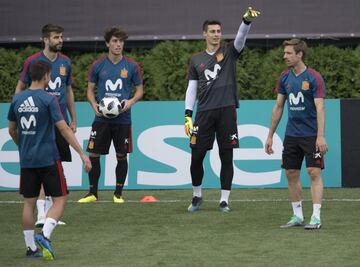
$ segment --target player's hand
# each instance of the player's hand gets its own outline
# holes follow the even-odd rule
[[[270,155],[274,153],[274,152],[272,148],[273,143],[273,139],[269,137],[268,137],[266,141],[265,148],[265,152]]]
[[[130,99],[125,99],[121,101],[121,105],[122,109],[121,108],[121,113],[124,112],[125,112],[131,108],[131,106],[135,103]]]
[[[316,151],[319,151],[323,156],[328,150],[328,146],[327,146],[325,138],[322,136],[318,136],[316,140]]]
[[[253,19],[254,19],[260,15],[261,13],[262,12],[252,9],[252,7],[248,7],[248,9],[247,10],[243,16],[244,21],[249,22],[247,23],[251,23]]]
[[[81,158],[83,162],[85,171],[88,172],[90,172],[91,168],[92,170],[92,165],[90,159],[84,154],[86,153],[82,153],[81,156]]]
[[[97,103],[96,106],[94,108],[95,113],[97,117],[102,117],[103,115],[99,108],[99,106]]]
[[[185,114],[185,123],[184,128],[185,126],[185,131],[186,135],[190,138],[192,134],[193,130],[193,122],[191,117],[190,116],[186,116]]]

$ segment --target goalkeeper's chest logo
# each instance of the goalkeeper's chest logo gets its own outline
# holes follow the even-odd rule
[[[219,64],[215,64],[213,70],[207,69],[204,71],[204,73],[206,80],[210,81],[211,80],[215,80],[217,78],[218,74],[221,69],[221,66]]]

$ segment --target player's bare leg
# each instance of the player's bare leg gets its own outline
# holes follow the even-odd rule
[[[307,169],[309,175],[311,180],[311,191],[313,206],[313,211],[310,222],[305,227],[305,229],[319,229],[321,226],[320,214],[321,206],[323,195],[323,185],[321,173],[321,169],[312,167]]]
[[[24,199],[24,203],[22,217],[22,222],[24,238],[27,249],[26,253],[26,257],[30,258],[41,257],[42,257],[42,253],[41,252],[37,247],[35,243],[35,240],[34,219],[33,215],[36,204],[37,197],[33,198],[26,198]]]
[[[287,171],[286,169],[286,174],[288,181],[288,188],[289,198],[291,202],[293,211],[293,215],[289,221],[285,224],[280,226],[280,228],[288,228],[296,226],[303,226],[304,224],[304,218],[302,208],[302,187],[300,181],[300,170],[294,169],[288,169]]]

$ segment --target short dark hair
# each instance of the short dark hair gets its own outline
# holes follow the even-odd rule
[[[307,49],[307,45],[306,42],[300,39],[294,38],[296,39],[285,40],[282,45],[284,49],[287,46],[293,46],[295,53],[298,54],[300,52],[302,52],[302,60],[304,60],[306,53]]]
[[[52,68],[50,64],[48,62],[41,60],[40,60],[31,64],[29,69],[30,77],[32,81],[41,81],[46,74],[50,73]]]
[[[208,26],[211,25],[219,25],[221,27],[222,25],[220,21],[211,19],[212,20],[208,20],[204,21],[203,26],[202,25],[203,32],[206,32],[208,30]]]
[[[64,32],[64,28],[58,25],[52,24],[45,24],[47,25],[43,26],[42,31],[42,38],[49,38],[51,32],[60,33]]]
[[[128,34],[119,26],[113,26],[111,27],[106,29],[104,33],[104,38],[107,43],[109,43],[112,36],[116,36],[114,37],[118,38],[123,41],[127,39],[128,38]]]

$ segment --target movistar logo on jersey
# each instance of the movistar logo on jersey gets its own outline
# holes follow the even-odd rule
[[[119,80],[118,78],[114,84],[111,80],[107,80],[105,84],[106,91],[114,91],[118,89],[122,89],[123,85],[122,81],[119,77]]]
[[[47,90],[49,89],[54,90],[61,87],[62,86],[61,79],[60,77],[57,77],[53,83],[51,80],[49,81]]]
[[[38,107],[35,106],[32,96],[30,96],[22,103],[18,109],[19,114],[20,113],[27,112],[37,112],[39,111]]]
[[[214,70],[212,71],[208,69],[205,70],[204,73],[205,76],[208,81],[216,79],[218,74],[221,69],[221,66],[219,64],[215,64],[214,66]]]
[[[37,133],[34,131],[29,131],[30,128],[36,126],[36,119],[34,115],[31,115],[28,119],[24,116],[21,117],[20,122],[21,128],[24,130],[21,133],[25,135],[34,135]]]
[[[290,110],[295,111],[301,111],[305,110],[305,106],[303,106],[293,107],[304,103],[304,94],[303,96],[302,92],[298,92],[298,93],[295,97],[294,93],[290,93],[289,96],[289,100]]]

